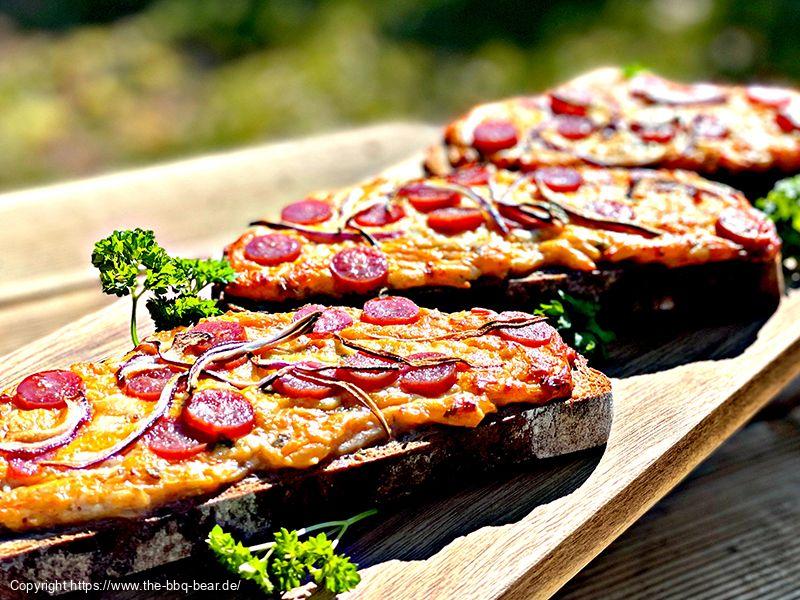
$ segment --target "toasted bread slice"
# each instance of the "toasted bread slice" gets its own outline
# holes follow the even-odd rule
[[[618,68],[602,68],[587,73],[542,94],[505,99],[476,106],[446,126],[442,142],[428,151],[425,165],[430,173],[446,174],[451,167],[481,161],[493,163],[508,168],[528,170],[546,166],[572,166],[580,164],[625,167],[651,166],[688,169],[716,177],[743,174],[758,174],[770,177],[777,173],[795,173],[800,167],[800,120],[797,115],[800,94],[796,89],[760,86],[738,86],[701,83],[686,84],[670,81],[648,72],[629,74]]]
[[[276,528],[280,520],[300,516],[306,521],[325,516],[333,510],[352,512],[360,507],[383,506],[417,494],[444,480],[453,482],[453,475],[503,467],[600,446],[608,440],[612,418],[611,382],[599,372],[580,364],[573,373],[575,385],[572,398],[538,406],[511,406],[486,419],[474,429],[435,426],[337,458],[312,470],[274,473],[270,475],[252,476],[211,497],[174,504],[147,518],[117,519],[57,530],[13,535],[0,542],[0,564],[3,582],[66,579],[89,581],[141,571],[205,551],[205,537],[215,522],[246,539]]]
[[[746,312],[753,305],[774,306],[782,290],[776,266],[781,244],[772,224],[736,190],[683,171],[578,168],[551,169],[535,174],[521,174],[488,166],[463,168],[447,177],[432,177],[411,182],[378,180],[287,206],[284,217],[297,219],[299,211],[322,207],[324,221],[298,227],[289,222],[260,221],[227,248],[227,256],[238,275],[222,292],[229,303],[250,308],[321,302],[359,303],[360,297],[382,287],[438,307],[475,306],[530,309],[555,289],[579,290],[621,313],[670,312],[676,304],[687,312],[702,305]],[[372,239],[359,239],[358,228],[337,230],[337,222],[383,224],[361,227]],[[450,203],[458,206],[433,208]]]

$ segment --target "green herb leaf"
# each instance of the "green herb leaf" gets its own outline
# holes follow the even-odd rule
[[[172,257],[157,244],[153,231],[135,229],[126,231],[116,231],[106,238],[96,243],[92,255],[92,263],[100,272],[101,285],[104,293],[132,297],[131,334],[134,345],[138,345],[138,336],[136,330],[136,308],[139,297],[147,291],[152,295],[147,302],[147,307],[158,329],[167,329],[182,325],[189,325],[204,317],[214,316],[221,313],[216,301],[199,297],[200,293],[209,285],[226,283],[233,280],[235,273],[225,260],[201,260]]]
[[[777,231],[782,241],[782,253],[784,260],[784,269],[788,279],[794,284],[800,283],[800,175],[778,181],[765,198],[761,198],[755,202],[755,206],[760,209],[775,223]]]
[[[605,346],[615,340],[616,336],[612,331],[604,329],[596,320],[601,308],[594,302],[572,296],[560,290],[556,299],[541,303],[534,313],[548,318],[553,325],[558,329],[565,341],[586,356],[596,355],[605,356],[606,352]]]
[[[226,568],[246,579],[254,580],[266,592],[286,592],[302,585],[312,579],[317,585],[337,594],[351,590],[361,581],[356,566],[347,556],[336,553],[335,549],[339,539],[351,525],[374,514],[376,510],[370,510],[341,521],[332,521],[315,525],[299,530],[288,530],[284,528],[275,533],[273,541],[247,548],[237,542],[217,524],[208,535],[207,543],[218,559]],[[339,531],[334,541],[323,532],[302,541],[301,537],[313,531],[323,529]],[[261,559],[256,555],[262,552],[267,552]]]
[[[635,62],[624,65],[622,69],[623,76],[627,79],[630,79],[639,74],[643,72],[647,72],[649,69],[640,63]]]
[[[249,549],[243,546],[240,542],[236,542],[230,534],[223,531],[219,525],[215,525],[210,532],[206,542],[219,560],[228,570],[247,580],[253,581],[268,594],[274,592],[274,586],[266,572],[267,561],[254,556]]]

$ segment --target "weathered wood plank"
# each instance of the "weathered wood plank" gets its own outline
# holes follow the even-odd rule
[[[796,411],[785,420],[752,423],[726,443],[673,492],[615,542],[556,595],[561,600],[581,600],[601,597],[609,599],[675,599],[695,597],[712,598],[794,598],[800,589],[800,574],[795,566],[800,555],[800,505],[797,501],[800,490],[800,412]]]
[[[0,222],[7,225],[0,240],[0,353],[7,352],[110,302],[99,294],[96,275],[89,262],[92,244],[115,228],[142,227],[155,229],[160,242],[172,251],[197,255],[220,254],[224,244],[230,242],[250,220],[270,213],[284,202],[316,190],[346,185],[370,176],[429,144],[438,130],[428,125],[400,123],[382,125],[208,156],[57,185],[0,195]]]

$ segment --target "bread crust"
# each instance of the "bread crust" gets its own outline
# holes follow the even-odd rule
[[[381,445],[366,448],[306,471],[252,476],[211,497],[182,502],[166,507],[153,517],[130,519],[115,519],[86,526],[12,536],[0,542],[1,581],[40,581],[52,579],[95,580],[137,572],[204,551],[206,535],[215,522],[245,539],[264,533],[286,519],[302,517],[303,522],[372,506],[384,506],[421,493],[446,480],[451,488],[457,475],[519,464],[603,445],[609,436],[612,417],[611,381],[603,375],[581,363],[573,373],[575,384],[572,398],[538,406],[510,406],[487,418],[475,429],[431,427]],[[3,594],[14,596],[5,584]]]

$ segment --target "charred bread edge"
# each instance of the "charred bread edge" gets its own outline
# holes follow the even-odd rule
[[[205,551],[205,537],[215,522],[245,539],[271,529],[276,518],[299,514],[306,523],[322,507],[346,503],[348,514],[362,507],[381,506],[416,493],[443,479],[454,481],[453,474],[465,474],[579,451],[606,444],[612,421],[611,382],[606,376],[585,366],[578,366],[573,373],[575,384],[572,398],[537,406],[510,406],[489,417],[475,429],[432,427],[378,446],[366,448],[309,471],[285,472],[269,477],[252,476],[208,499],[179,502],[151,517],[108,520],[90,529],[78,526],[51,532],[12,534],[0,543],[1,597],[15,597],[8,585],[13,579],[32,582],[59,579],[86,581],[123,576],[187,557]]]
[[[647,319],[656,315],[667,316],[723,317],[772,311],[777,305],[784,290],[780,254],[773,260],[760,262],[743,260],[725,261],[673,268],[655,264],[638,265],[622,263],[592,271],[563,271],[552,269],[537,271],[526,277],[506,280],[480,278],[468,289],[437,287],[391,291],[412,298],[422,305],[450,311],[479,306],[501,310],[511,309],[532,310],[540,301],[550,299],[558,289],[597,301],[611,321],[628,322],[631,316]],[[291,303],[275,304],[222,295],[230,307],[254,310],[286,310],[288,305],[299,306],[311,302],[330,303],[332,298],[318,296]],[[362,305],[365,297],[347,297],[336,300],[337,304]]]

